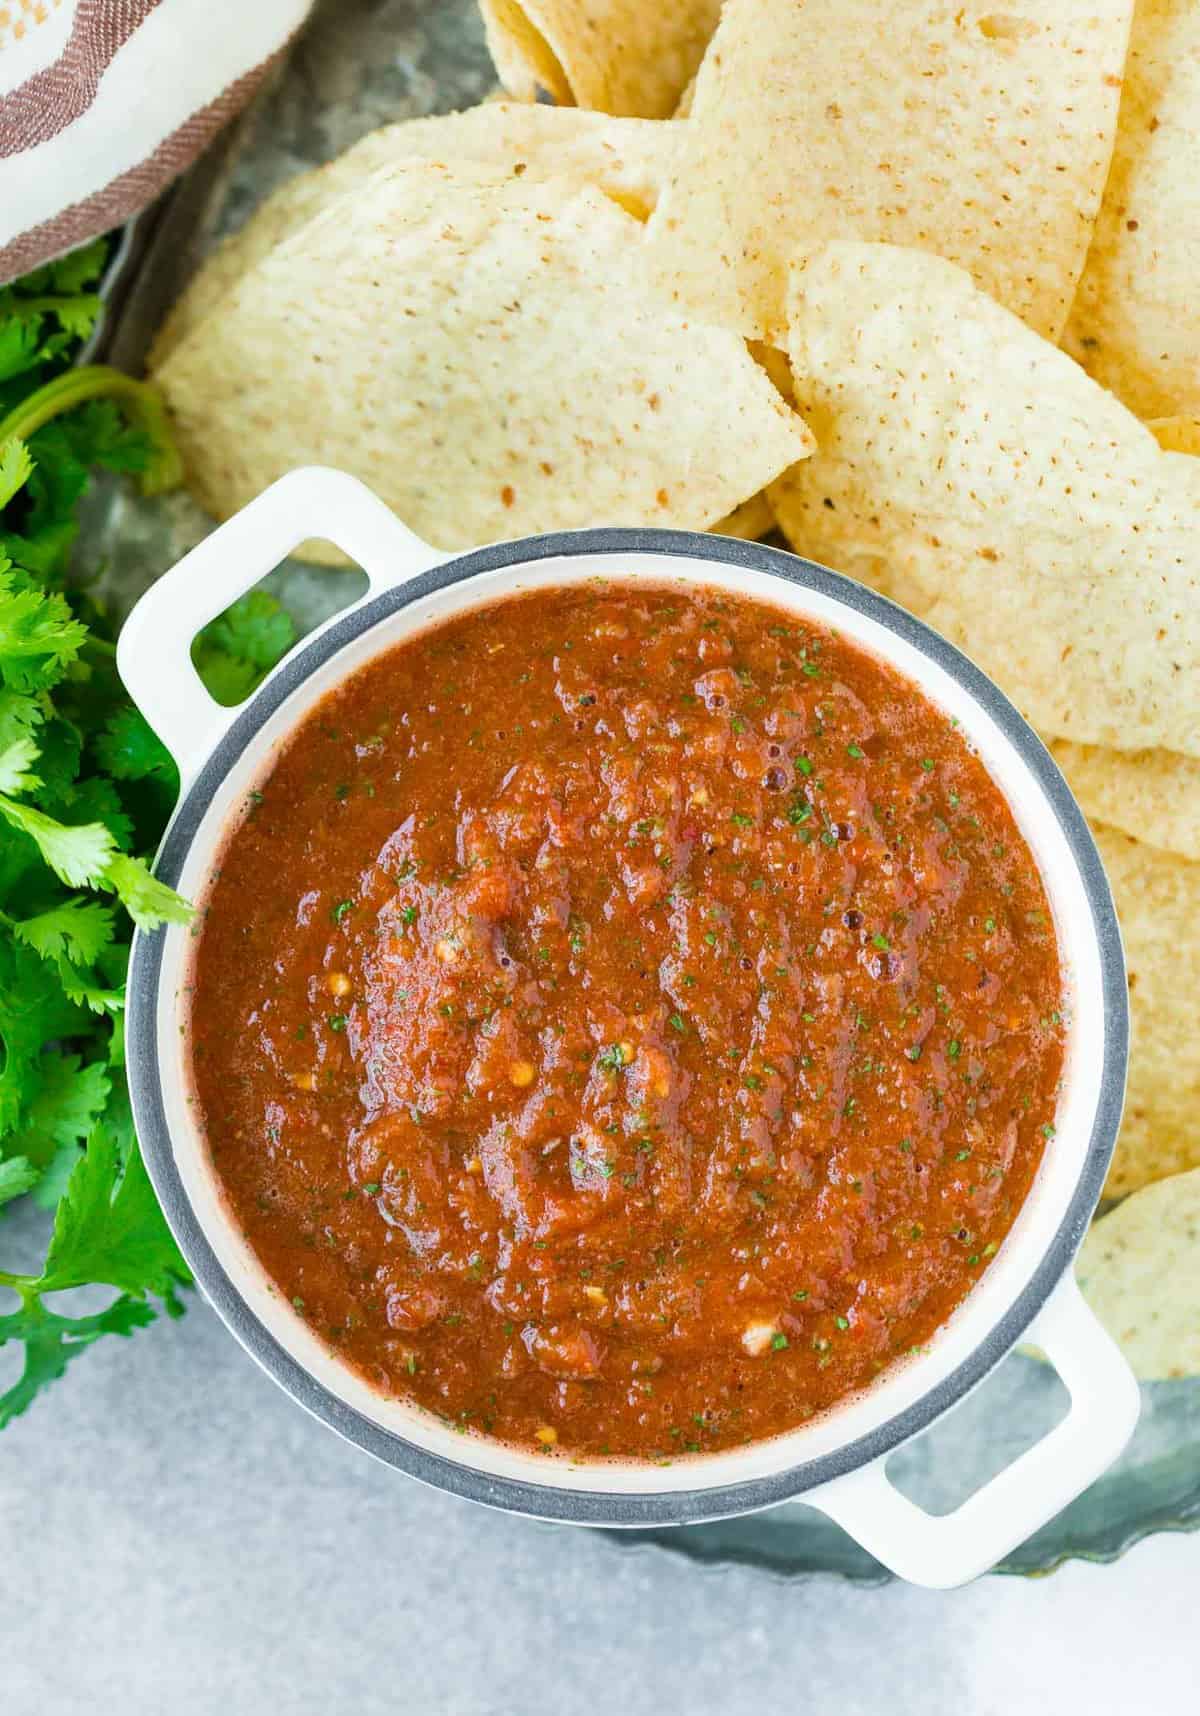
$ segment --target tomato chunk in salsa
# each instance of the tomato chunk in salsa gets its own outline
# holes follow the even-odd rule
[[[890,667],[815,622],[710,588],[615,581],[529,593],[458,617],[378,657],[319,703],[293,735],[231,833],[207,897],[196,954],[190,1037],[195,1094],[218,1180],[265,1270],[319,1335],[381,1390],[415,1401],[462,1428],[549,1451],[659,1459],[735,1445],[797,1427],[925,1342],[981,1276],[1025,1197],[1053,1126],[1063,1058],[1062,981],[1055,933],[1039,872],[1005,801],[954,723]]]

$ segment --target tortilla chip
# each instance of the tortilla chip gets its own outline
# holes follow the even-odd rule
[[[751,540],[761,539],[776,528],[776,521],[767,493],[764,491],[745,502],[726,518],[710,528],[711,533]],[[789,407],[796,407],[790,366],[786,353],[757,341],[749,341],[748,349],[755,360],[763,369]]]
[[[1200,761],[1163,750],[1122,752],[1060,740],[1050,740],[1050,749],[1086,814],[1146,843],[1200,862]],[[1148,426],[1164,450],[1200,455],[1200,418],[1174,417],[1151,421]]]
[[[272,193],[239,231],[228,238],[206,261],[170,313],[158,335],[150,359],[154,368],[215,308],[230,289],[280,243],[356,189],[376,171],[407,158],[479,163],[516,174],[561,175],[598,187],[643,220],[650,213],[678,144],[680,130],[671,124],[609,117],[575,109],[493,102],[456,114],[403,121],[380,129],[325,166],[290,179]]]
[[[1085,1299],[1121,1348],[1139,1379],[1153,1381],[1200,1375],[1200,1171],[1176,1175],[1138,1192],[1092,1226],[1077,1261],[1077,1274]]]
[[[1164,450],[1200,456],[1200,418],[1188,416],[1173,416],[1149,420],[1148,426]]]
[[[697,73],[690,79],[679,98],[673,117],[677,119],[683,119],[690,116],[694,103]]]
[[[751,354],[769,376],[783,398],[791,405],[795,406],[795,388],[789,359],[786,352],[768,344],[752,339],[747,344]]]
[[[1122,750],[1166,749],[1196,758],[1200,749],[1200,461],[1160,450],[1151,432],[1068,358],[983,294],[964,271],[923,252],[873,245],[833,244],[793,274],[790,353],[799,409],[816,434],[821,453],[774,485],[770,496],[778,521],[795,549],[880,587],[965,648],[1046,734]]]
[[[1080,745],[1064,740],[1052,740],[1049,748],[1088,818],[1102,821],[1149,845],[1200,861],[1200,760],[1161,750],[1118,752],[1101,747]]]
[[[292,466],[315,462],[348,469],[375,489],[419,535],[446,551],[533,533],[600,523],[706,529],[811,448],[811,436],[734,334],[680,318],[640,282],[641,224],[598,191],[558,177],[541,181],[475,166],[408,161],[383,170],[271,252],[169,356],[156,375],[175,418],[188,483],[208,509],[225,518]]]
[[[1073,297],[1108,173],[1132,0],[1094,0],[1084,8],[1052,0],[1024,0],[1011,14],[984,0],[952,6],[941,0],[812,0],[730,0],[701,68],[680,158],[650,223],[650,253],[658,276],[679,302],[752,335],[783,342],[788,263],[831,239],[848,238],[921,246],[962,264],[987,291],[1048,337],[1057,340]]]
[[[1200,7],[1192,0],[1137,0],[1111,172],[1063,345],[1142,418],[1200,410],[1200,303],[1196,290],[1200,272]]]
[[[547,99],[561,106],[573,105],[574,99],[565,70],[549,43],[530,17],[529,9],[515,0],[479,0],[487,44],[498,77],[505,90],[523,102],[538,103]]]
[[[747,540],[758,540],[774,528],[774,517],[765,492],[760,492],[736,508],[726,517],[709,528],[710,533]]]
[[[1105,1190],[1107,1195],[1122,1195],[1168,1175],[1200,1166],[1200,1035],[1195,1022],[1195,1000],[1200,991],[1200,864],[1150,847],[1100,824],[1094,830],[1115,898],[1125,946],[1132,1019],[1132,1046],[1124,1120]]]
[[[480,0],[489,50],[504,88],[523,101],[534,102],[548,95],[555,101],[618,115],[664,118],[671,116],[684,89],[696,71],[719,18],[722,0],[564,0]]]

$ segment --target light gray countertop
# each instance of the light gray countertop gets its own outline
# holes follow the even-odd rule
[[[0,1708],[6,1716],[62,1711],[97,1716],[342,1716],[535,1716],[617,1710],[621,1716],[767,1716],[767,1712],[983,1716],[1072,1708],[1095,1716],[1194,1708],[1194,1636],[1200,1597],[1200,1538],[1157,1538],[1112,1567],[1071,1565],[1043,1582],[989,1578],[964,1591],[937,1595],[899,1586],[862,1590],[825,1577],[787,1586],[753,1570],[701,1570],[655,1549],[624,1550],[603,1536],[510,1519],[424,1489],[352,1450],[294,1406],[240,1351],[210,1310],[194,1298],[185,1321],[102,1342],[0,1439],[0,1522],[4,1543]]]

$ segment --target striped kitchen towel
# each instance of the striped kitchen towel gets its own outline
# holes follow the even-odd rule
[[[126,220],[183,170],[249,97],[308,11],[311,0],[0,0],[0,284]]]

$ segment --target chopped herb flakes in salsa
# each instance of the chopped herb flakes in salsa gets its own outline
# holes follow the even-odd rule
[[[309,716],[222,855],[199,944],[192,1035],[195,1080],[216,1168],[263,1265],[310,1324],[368,1378],[464,1427],[547,1449],[657,1457],[727,1446],[794,1427],[924,1343],[984,1271],[1027,1192],[1052,1125],[1062,1061],[1061,978],[1052,922],[1037,869],[1000,794],[952,723],[890,669],[829,632],[759,604],[692,589],[619,584],[540,592],[453,620],[364,668]]]

